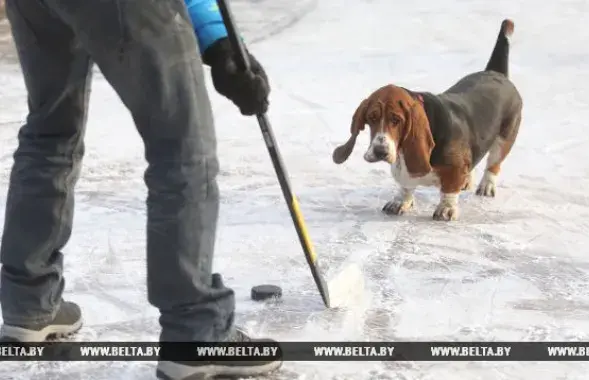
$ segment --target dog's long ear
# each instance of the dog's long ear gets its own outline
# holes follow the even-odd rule
[[[400,145],[402,151],[404,156],[407,169],[411,176],[417,177],[425,175],[432,170],[430,163],[431,153],[435,145],[431,132],[429,122],[423,106],[419,101],[415,101],[407,111],[409,115],[405,127],[405,133]]]
[[[347,160],[354,148],[358,134],[365,129],[366,119],[366,113],[368,106],[368,99],[364,99],[357,108],[353,115],[351,124],[350,137],[346,143],[337,147],[333,152],[332,156],[333,160],[336,164],[340,164]]]

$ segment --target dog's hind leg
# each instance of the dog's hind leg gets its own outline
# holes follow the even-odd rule
[[[462,191],[468,191],[473,190],[474,186],[474,181],[475,181],[474,177],[474,173],[471,171],[467,178],[467,179],[462,189]]]
[[[512,118],[509,122],[505,123],[502,128],[500,134],[490,148],[487,160],[485,172],[480,182],[476,191],[476,195],[482,196],[493,197],[496,195],[496,182],[501,169],[501,165],[511,150],[513,146],[518,133],[521,120],[521,114],[518,113],[516,117]]]

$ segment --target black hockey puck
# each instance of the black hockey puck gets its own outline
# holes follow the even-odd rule
[[[273,285],[258,285],[251,288],[251,298],[256,301],[260,301],[265,300],[272,298],[281,298],[282,294],[282,290],[280,287]]]

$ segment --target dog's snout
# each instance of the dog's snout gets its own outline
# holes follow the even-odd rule
[[[385,136],[381,135],[379,135],[375,137],[375,141],[376,143],[384,145],[386,142]]]
[[[376,145],[373,150],[375,157],[380,158],[378,159],[386,158],[386,157],[388,154],[388,148],[387,146],[383,144],[384,145]]]

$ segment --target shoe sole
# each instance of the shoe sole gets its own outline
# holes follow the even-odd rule
[[[219,378],[227,378],[232,379],[266,375],[278,370],[282,366],[282,362],[278,361],[258,366],[233,367],[220,365],[192,366],[178,364],[171,362],[161,362],[158,367],[165,367],[166,374],[162,369],[158,368],[156,372],[157,378],[161,380],[209,380]]]
[[[83,322],[82,319],[71,325],[50,325],[40,330],[36,331],[14,326],[6,325],[2,326],[0,330],[0,336],[14,339],[20,342],[39,342],[50,341],[68,338],[78,332],[83,327]]]

